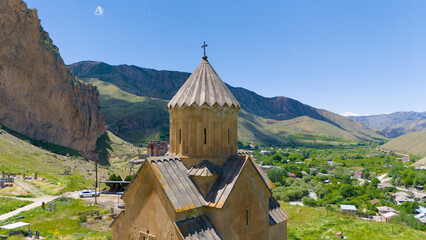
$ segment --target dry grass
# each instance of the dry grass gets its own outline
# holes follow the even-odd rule
[[[415,132],[403,135],[388,142],[382,146],[382,148],[394,151],[409,153],[414,154],[420,156],[426,156],[426,130],[422,130],[424,131]]]

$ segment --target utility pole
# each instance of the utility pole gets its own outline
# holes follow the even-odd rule
[[[98,179],[98,167],[97,165],[98,161],[96,157],[95,162],[95,179],[96,177],[95,182],[95,204],[97,204],[97,195]]]

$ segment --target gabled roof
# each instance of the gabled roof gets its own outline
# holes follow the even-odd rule
[[[192,167],[188,170],[188,175],[193,176],[200,176],[205,177],[219,175],[222,173],[221,169],[216,165],[206,160],[205,160],[200,163]]]
[[[378,209],[378,211],[393,212],[397,212],[394,208],[386,206],[380,206],[376,208]]]
[[[154,171],[156,176],[168,198],[174,207],[176,211],[183,211],[207,205],[202,195],[187,174],[187,169],[179,158],[175,156],[166,156],[164,157],[150,158],[147,160]]]
[[[243,168],[245,161],[239,157],[231,157],[222,167],[222,174],[217,181],[213,186],[206,198],[207,202],[209,202],[209,207],[217,207],[221,208],[230,194]]]
[[[219,235],[206,215],[202,215],[197,217],[188,219],[181,221],[176,222],[176,226],[184,238],[186,240],[197,240],[201,239],[212,240],[218,240],[223,239]]]
[[[270,197],[269,200],[269,223],[271,226],[282,222],[287,220],[290,218],[288,214],[282,209],[280,207],[279,203],[272,197]]]
[[[385,218],[390,218],[394,216],[397,216],[398,214],[399,213],[392,212],[388,212],[381,215]]]
[[[221,107],[225,105],[231,107],[240,108],[240,105],[233,95],[215,71],[205,57],[183,85],[168,104],[168,108],[181,107],[185,105],[189,107],[195,104],[199,106],[206,104],[210,106],[217,104]]]
[[[249,155],[239,156],[234,156],[230,157],[226,163],[222,166],[222,170],[223,174],[221,175],[213,186],[206,198],[207,204],[211,207],[222,208],[227,200],[235,185],[239,177],[242,170],[246,164],[252,164],[267,189],[270,190],[275,187],[272,183],[258,166],[254,163]]]
[[[355,205],[342,205],[344,204],[340,205],[340,207],[342,210],[346,210],[355,211],[357,210]]]

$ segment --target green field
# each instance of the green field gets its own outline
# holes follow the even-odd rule
[[[107,239],[108,236],[112,237],[112,233],[108,226],[112,220],[108,219],[96,221],[91,216],[87,216],[86,222],[79,215],[80,212],[86,212],[92,210],[100,211],[100,214],[106,214],[110,211],[103,209],[101,209],[97,206],[89,206],[82,200],[67,199],[65,198],[56,202],[56,212],[51,212],[41,209],[41,207],[26,211],[19,215],[24,217],[22,221],[30,223],[31,229],[33,233],[37,230],[40,232],[40,235],[49,239]],[[9,218],[4,224],[16,222],[15,218]],[[7,230],[1,230],[0,234],[8,234]],[[8,239],[24,239],[22,238],[16,237]]]
[[[392,223],[380,223],[368,221],[334,212],[327,211],[323,208],[319,208],[303,207],[284,204],[283,207],[289,214],[291,218],[288,222],[288,239],[293,240],[304,239],[308,240],[327,239],[339,239],[335,236],[337,232],[342,232],[344,236],[349,239],[366,240],[374,239],[375,240],[395,240],[426,239],[426,232],[419,231],[408,227]],[[296,210],[300,208],[300,212]]]
[[[22,207],[32,203],[32,201],[21,200],[10,198],[0,197],[0,215],[14,210]]]

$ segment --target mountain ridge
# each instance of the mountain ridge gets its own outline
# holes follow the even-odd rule
[[[364,126],[360,123],[353,120],[330,112],[325,110],[315,108],[293,99],[281,96],[269,98],[264,97],[250,90],[239,87],[234,87],[227,84],[227,86],[240,103],[243,110],[250,116],[246,118],[251,124],[257,125],[251,120],[255,116],[259,116],[264,124],[269,121],[284,121],[303,116],[307,116],[313,119],[327,123],[345,132],[349,133],[351,140],[362,140],[383,139],[383,137]],[[147,97],[153,97],[165,100],[170,100],[190,75],[189,73],[173,71],[169,72],[165,70],[159,71],[152,69],[147,69],[130,65],[123,65],[113,66],[102,62],[84,61],[69,65],[70,70],[77,76],[83,79],[91,78],[110,83],[124,91],[138,96]],[[265,135],[277,135],[272,132]],[[257,129],[258,134],[260,134],[261,129]]]
[[[405,112],[403,111],[388,114],[384,114],[364,116],[351,116],[350,118],[354,120],[358,121],[362,123],[368,127],[374,129],[383,135],[390,138],[395,138],[408,133],[420,131],[426,128],[426,112],[419,112],[409,111]]]

